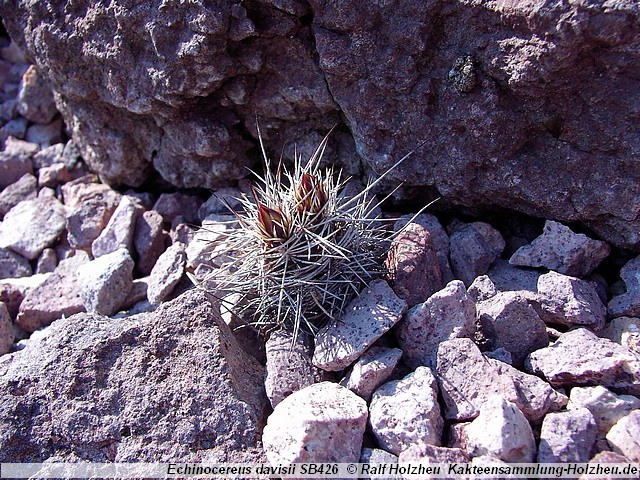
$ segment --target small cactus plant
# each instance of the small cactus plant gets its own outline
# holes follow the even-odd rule
[[[390,241],[388,233],[379,218],[373,218],[373,211],[379,205],[372,200],[371,190],[391,169],[362,191],[350,197],[340,194],[345,184],[333,169],[321,170],[319,165],[328,141],[328,134],[305,165],[298,155],[291,171],[280,164],[273,174],[262,143],[262,150],[266,165],[265,174],[253,186],[252,197],[240,197],[241,209],[232,210],[240,227],[229,230],[224,241],[227,247],[225,254],[234,258],[214,273],[218,290],[233,293],[234,301],[229,304],[223,297],[220,305],[261,332],[282,328],[292,331],[295,337],[301,329],[313,334],[330,319],[335,319],[349,301],[371,280],[384,274],[383,257]]]

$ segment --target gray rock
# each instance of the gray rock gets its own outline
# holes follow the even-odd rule
[[[631,395],[617,395],[601,385],[591,387],[572,387],[570,395],[570,402],[567,407],[570,409],[587,408],[593,415],[597,426],[598,433],[602,435],[606,434],[615,423],[623,417],[627,415],[633,410],[640,409],[640,399]]]
[[[415,371],[401,380],[393,381],[384,384],[373,393],[369,410],[369,419],[372,431],[381,447],[386,450],[398,455],[411,445],[420,444],[440,445],[442,440],[443,421],[438,402],[438,390],[435,377],[428,367],[418,367]]]
[[[37,124],[33,124],[28,127],[25,137],[26,141],[38,144],[41,148],[45,148],[63,141],[63,130],[64,126],[61,118],[57,118],[45,125]]]
[[[336,322],[332,322],[319,330],[316,336],[313,360],[314,365],[326,370],[335,371],[345,368],[354,361],[379,338],[398,322],[406,311],[407,305],[405,301],[397,297],[385,280],[375,280],[361,292],[359,296],[347,305],[340,319]]]
[[[36,265],[35,274],[50,273],[54,271],[58,263],[57,255],[55,250],[51,248],[45,248],[42,252],[38,258]]]
[[[242,206],[238,198],[242,198],[243,192],[238,188],[227,187],[215,190],[210,198],[201,205],[198,210],[198,217],[201,222],[205,220],[210,214],[230,214],[229,207],[235,211],[241,210]]]
[[[584,328],[580,328],[561,335],[556,342],[545,348],[532,353],[525,364],[526,369],[535,374],[541,375],[554,386],[558,387],[571,386],[582,386],[601,385],[622,393],[628,393],[634,395],[640,394],[640,359],[627,349],[607,339],[598,338],[591,332]]]
[[[493,283],[498,291],[526,291],[537,292],[537,281],[541,274],[540,271],[520,267],[512,265],[506,260],[497,259],[487,273]]]
[[[569,326],[588,326],[595,330],[600,330],[604,325],[606,317],[606,308],[600,299],[593,283],[551,271],[539,277],[538,282],[538,291],[541,296],[539,313],[544,321],[553,324],[561,324]]]
[[[468,295],[477,303],[481,302],[490,298],[496,295],[498,291],[489,276],[485,275],[477,276],[467,290]]]
[[[547,219],[542,235],[534,240],[531,245],[523,246],[514,253],[509,261],[513,265],[536,267],[544,267],[569,276],[584,277],[588,276],[610,253],[610,248],[607,243],[591,239],[583,234],[577,234],[563,224]]]
[[[181,243],[175,243],[162,253],[156,262],[149,276],[150,277],[148,285],[147,296],[151,304],[155,304],[159,303],[168,297],[172,292],[183,276],[186,260],[185,245]]]
[[[53,96],[49,87],[44,81],[35,66],[32,65],[24,75],[20,86],[20,90],[17,99],[17,109],[20,114],[27,119],[35,123],[46,124],[50,123],[53,119],[57,112]]]
[[[41,188],[46,187],[54,188],[59,185],[70,181],[72,177],[66,165],[62,163],[56,163],[50,166],[43,166],[38,172],[38,184]]]
[[[404,319],[400,322],[395,331],[395,335],[403,352],[405,362],[414,368],[420,365],[431,366],[435,350],[442,341],[454,338],[471,338],[475,331],[475,306],[473,300],[468,296],[463,283],[459,280],[453,280],[444,289],[434,294],[425,302],[416,306],[409,310]]]
[[[0,355],[4,355],[5,353],[9,352],[14,341],[15,337],[15,333],[13,323],[8,311],[4,303],[0,301]]]
[[[174,193],[164,193],[159,196],[152,209],[156,211],[163,217],[164,221],[170,224],[177,216],[183,217],[185,221],[195,224],[199,222],[198,214],[199,209],[203,202],[200,198],[194,195],[189,195],[178,192]]]
[[[0,152],[0,190],[19,180],[24,175],[33,173],[32,156],[39,150],[39,145],[9,137],[5,142],[5,150]]]
[[[5,216],[3,221],[0,225],[0,247],[8,248],[29,259],[36,259],[43,249],[53,244],[65,228],[65,207],[55,198],[47,197],[22,201],[12,208]]]
[[[531,427],[523,414],[516,405],[506,400],[501,395],[492,395],[482,404],[478,417],[465,427],[467,453],[471,456],[492,455],[504,461],[514,463],[532,463],[536,454],[536,444]]]
[[[129,310],[137,304],[146,300],[147,298],[147,292],[149,280],[149,277],[144,277],[142,278],[134,279],[132,285],[131,289],[129,293],[123,302],[121,306],[121,310]]]
[[[150,274],[157,260],[165,249],[165,242],[167,235],[163,230],[163,220],[161,215],[153,210],[145,212],[137,218],[133,239],[136,252],[138,256],[137,265],[137,269],[144,275]]]
[[[41,285],[51,275],[49,273],[45,274],[38,274],[27,277],[13,278],[0,280],[0,302],[5,303],[10,315],[14,320],[18,314],[18,310],[21,304],[28,292]]]
[[[498,394],[509,401],[517,402],[518,392],[512,379],[508,376],[502,375],[489,359],[485,358],[471,339],[459,338],[442,342],[437,348],[435,356],[435,372],[441,394],[446,406],[444,417],[450,420],[471,420],[479,415],[481,407],[487,399],[493,395]]]
[[[117,312],[124,302],[132,287],[134,262],[126,249],[122,248],[112,253],[100,257],[80,266],[77,272],[77,280],[85,308],[88,312],[106,315],[111,315]]]
[[[29,122],[24,117],[18,117],[20,118],[13,119],[9,121],[0,128],[0,141],[4,142],[10,137],[23,140],[25,137]]]
[[[191,290],[172,302],[162,305],[155,313],[114,320],[94,314],[80,314],[55,323],[28,342],[26,348],[1,362],[0,393],[0,422],[3,426],[3,434],[0,438],[0,458],[2,462],[41,462],[51,459],[74,462],[79,459],[96,462],[199,462],[205,454],[217,457],[217,462],[262,462],[256,449],[267,408],[262,386],[263,368],[241,351],[227,327],[221,321],[201,291]],[[33,415],[14,413],[28,411],[39,412]],[[52,432],[56,432],[57,441],[51,442]]]
[[[413,306],[424,301],[443,287],[437,257],[428,230],[416,223],[410,223],[395,237],[389,248],[385,264],[396,295],[406,301],[409,307]]]
[[[367,474],[361,476],[358,478],[365,480],[401,480],[402,477],[398,475],[389,475],[387,472],[389,469],[387,464],[391,464],[398,463],[398,457],[390,453],[380,449],[374,448],[363,448],[360,456],[359,463],[368,465]]]
[[[400,349],[394,348],[381,347],[374,345],[365,352],[358,360],[344,378],[340,381],[340,385],[344,386],[368,401],[369,401],[374,390],[375,390],[389,378],[403,353]]]
[[[133,253],[133,239],[136,223],[138,216],[142,214],[141,207],[128,196],[124,195],[108,222],[105,228],[93,242],[91,246],[91,250],[94,257],[98,257],[115,251],[121,248],[126,248],[129,252]]]
[[[5,188],[0,194],[0,220],[13,207],[22,201],[35,199],[37,195],[37,179],[32,174],[27,173],[18,180]]]
[[[477,276],[487,273],[491,265],[500,255],[505,247],[505,242],[500,233],[486,222],[475,222],[470,224],[463,225],[452,232],[450,238],[450,256],[454,277],[461,279],[468,287]]]
[[[312,355],[313,351],[311,338],[303,332],[299,332],[295,342],[292,334],[283,329],[272,333],[266,343],[266,367],[265,390],[273,408],[291,394],[308,386],[317,383],[330,380],[329,375],[312,364]]]
[[[619,317],[611,320],[611,321],[601,333],[602,337],[607,338],[639,354],[640,354],[640,318],[624,317]]]
[[[626,416],[620,419],[609,431],[606,436],[607,441],[614,451],[624,456],[632,462],[640,462],[640,410],[634,410]]]
[[[597,428],[595,418],[587,408],[579,408],[564,412],[550,413],[546,415],[542,424],[537,461],[541,463],[554,463],[587,462],[591,457],[591,452],[596,439]]]
[[[77,252],[75,256],[61,261],[54,271],[41,283],[28,290],[20,306],[16,321],[16,325],[27,332],[32,332],[62,317],[85,311],[84,304],[80,295],[80,287],[76,281],[76,272],[79,267],[89,261],[88,255],[83,252]]]
[[[307,387],[290,395],[276,406],[273,412],[268,418],[262,435],[263,447],[271,465],[289,465],[296,462],[309,463],[335,462],[342,463],[357,462],[359,458],[367,419],[367,406],[364,400],[349,390],[332,382],[321,382]]]
[[[401,467],[409,465],[423,464],[427,467],[433,464],[456,464],[467,463],[471,460],[467,454],[462,450],[458,448],[451,448],[422,444],[418,444],[411,446],[401,453],[398,458],[398,462]],[[434,477],[429,474],[424,475],[402,475],[403,479],[413,478],[429,480]],[[439,478],[446,480],[454,480],[461,477],[455,474],[444,475],[441,469]]]
[[[66,165],[69,169],[72,165],[65,164],[64,157],[65,144],[61,143],[58,143],[45,148],[36,153],[33,157],[33,164],[35,169],[39,170],[46,167],[61,163]]]
[[[620,275],[626,286],[626,293],[613,297],[608,305],[608,312],[611,317],[627,316],[640,317],[640,255],[625,264],[621,270]]]
[[[33,272],[29,261],[25,258],[9,250],[0,247],[0,279],[26,277],[32,275]]]
[[[487,348],[492,349],[503,347],[512,354],[514,366],[521,368],[527,355],[536,350],[548,346],[549,340],[545,324],[540,318],[525,296],[518,292],[501,292],[477,305],[477,314],[484,336],[487,340]]]

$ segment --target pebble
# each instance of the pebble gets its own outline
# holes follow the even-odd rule
[[[450,258],[455,278],[461,279],[468,287],[477,276],[486,274],[490,266],[500,255],[505,247],[505,241],[499,232],[487,223],[481,222],[473,222],[455,228],[450,237]]]
[[[26,173],[15,182],[5,188],[0,194],[0,219],[2,219],[9,210],[22,201],[27,200],[34,200],[37,196],[37,179],[30,173]]]
[[[587,462],[591,457],[591,451],[596,440],[597,427],[595,418],[587,408],[578,408],[567,411],[551,413],[545,416],[541,429],[538,456],[536,460],[540,463],[554,463]]]
[[[133,251],[133,239],[137,218],[142,214],[141,209],[136,201],[127,195],[123,195],[118,206],[113,213],[106,226],[97,238],[93,242],[91,246],[92,255],[96,258],[114,252],[121,248],[126,248],[132,255]]]
[[[595,334],[584,328],[578,328],[561,335],[556,342],[548,347],[532,353],[525,364],[527,370],[537,375],[541,375],[554,386],[559,387],[600,385],[611,388],[622,393],[628,393],[634,395],[640,395],[640,359],[627,349],[607,339],[598,338]]]
[[[72,257],[61,261],[53,273],[49,274],[41,284],[29,289],[20,305],[16,321],[16,325],[26,332],[32,332],[62,317],[85,311],[84,305],[80,293],[80,288],[76,278],[76,272],[81,265],[89,262],[89,256],[85,252],[79,251]]]
[[[473,457],[485,455],[490,455],[507,462],[516,463],[532,463],[536,454],[536,444],[531,427],[525,416],[516,405],[506,400],[501,395],[492,395],[482,404],[478,417],[464,428],[466,439],[466,452]]]
[[[157,304],[166,299],[172,292],[183,276],[186,262],[185,245],[181,243],[174,243],[161,254],[150,273],[147,294],[150,304]]]
[[[442,341],[457,338],[471,338],[475,332],[476,314],[475,304],[466,291],[464,284],[459,280],[453,280],[442,290],[434,294],[425,302],[410,309],[395,330],[395,335],[399,345],[403,352],[405,363],[414,368],[420,365],[432,366],[434,351]]]
[[[640,318],[626,317],[619,317],[613,319],[607,324],[605,329],[601,332],[601,336],[609,339],[624,346],[638,354],[640,354]]]
[[[549,340],[545,324],[540,318],[525,296],[519,292],[500,292],[489,299],[477,304],[477,314],[486,342],[486,348],[493,350],[502,347],[511,353],[514,366],[521,367],[524,363],[525,358],[532,352],[549,345]]]
[[[23,175],[33,173],[32,157],[34,153],[38,151],[39,145],[9,137],[5,142],[5,147],[4,151],[0,151],[0,190],[19,180]]]
[[[8,248],[30,260],[36,259],[43,249],[53,244],[64,230],[65,226],[65,207],[55,198],[46,197],[22,201],[12,208],[5,216],[3,221],[0,225],[0,247]]]
[[[122,248],[112,253],[100,257],[80,266],[77,273],[77,280],[84,305],[87,311],[104,315],[114,315],[124,302],[132,287],[134,262],[126,249]]]
[[[640,255],[624,264],[619,275],[626,285],[626,293],[613,297],[608,305],[608,312],[611,317],[629,316],[634,317],[640,317]]]
[[[547,322],[553,324],[560,324],[568,326],[588,326],[595,330],[600,330],[604,326],[606,318],[606,308],[602,302],[593,283],[552,271],[539,277],[537,286],[540,296],[540,316]]]
[[[23,76],[19,92],[17,98],[17,110],[23,117],[33,122],[41,124],[47,124],[51,122],[56,114],[58,113],[51,90],[42,77],[34,65],[31,65],[27,71]]]
[[[15,333],[13,323],[10,316],[6,306],[3,302],[0,302],[0,355],[4,355],[4,354],[9,352],[13,343],[15,339]]]
[[[624,456],[632,462],[640,462],[640,410],[634,410],[626,416],[620,419],[609,431],[606,436],[607,441],[614,451]]]
[[[408,223],[392,242],[388,250],[388,254],[385,265],[392,280],[393,289],[397,296],[405,300],[410,307],[425,301],[428,297],[443,287],[436,253],[433,247],[429,233],[425,228],[416,223]]]
[[[597,427],[598,433],[602,435],[606,434],[615,423],[623,417],[629,414],[631,411],[640,409],[640,399],[631,395],[617,395],[606,388],[600,385],[589,387],[572,387],[570,395],[570,402],[567,408],[570,409],[587,408],[594,416]]]
[[[31,276],[33,272],[29,261],[25,258],[9,250],[0,247],[0,279],[26,277]]]
[[[437,399],[438,395],[437,382],[429,367],[418,367],[415,371],[401,380],[392,381],[383,385],[374,392],[371,401],[369,411],[371,428],[380,446],[385,450],[397,455],[412,445],[421,444],[441,445],[443,426],[444,424]]]
[[[530,244],[519,248],[512,256],[509,261],[512,265],[535,267],[543,267],[569,276],[584,277],[590,275],[593,271],[610,253],[610,246],[605,242],[591,239],[583,234],[576,234],[569,228],[555,221],[546,220],[543,233]]]
[[[385,280],[375,280],[362,291],[360,295],[348,304],[338,321],[330,323],[318,331],[315,341],[316,342],[313,363],[320,368],[330,371],[342,370],[358,358],[379,338],[393,327],[402,317],[406,311],[407,305],[405,301],[397,297]]]
[[[163,220],[161,215],[154,210],[148,210],[138,217],[135,228],[133,240],[136,252],[138,256],[137,269],[142,275],[149,275],[151,272],[157,260],[165,249],[165,242],[167,235],[163,229]]]
[[[359,461],[368,414],[366,402],[351,391],[332,382],[321,382],[307,387],[290,395],[276,406],[273,412],[268,418],[262,437],[265,454],[272,465],[289,465],[293,463],[321,463],[325,462],[350,463]]]
[[[398,363],[402,355],[402,350],[395,348],[391,348],[374,345],[363,354],[353,366],[346,376],[341,380],[340,384],[349,389],[366,400],[369,401],[374,390],[376,389],[387,380]]]

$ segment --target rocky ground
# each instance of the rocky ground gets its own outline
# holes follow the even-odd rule
[[[0,159],[0,461],[183,461],[362,462],[499,462],[640,461],[640,259],[552,220],[536,231],[536,222],[519,221],[522,228],[420,214],[396,240],[388,260],[391,278],[372,282],[346,310],[340,323],[327,325],[314,339],[300,336],[295,344],[286,332],[273,333],[265,342],[245,329],[232,331],[210,297],[193,287],[185,272],[201,280],[216,270],[209,257],[230,217],[220,198],[238,196],[246,186],[220,189],[209,198],[187,191],[114,190],[90,172],[65,130],[50,93],[14,46],[5,42],[0,55],[0,137],[4,145]],[[392,225],[397,230],[410,221],[407,215]]]

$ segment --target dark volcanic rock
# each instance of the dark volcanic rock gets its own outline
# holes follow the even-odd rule
[[[115,321],[98,315],[81,314],[56,322],[44,332],[31,339],[24,350],[2,358],[0,366],[0,458],[2,462],[39,462],[49,458],[98,461],[195,461],[204,457],[225,461],[237,460],[251,447],[255,446],[265,419],[266,399],[262,389],[263,368],[241,351],[228,328],[216,314],[202,293],[192,290],[152,313]]]

